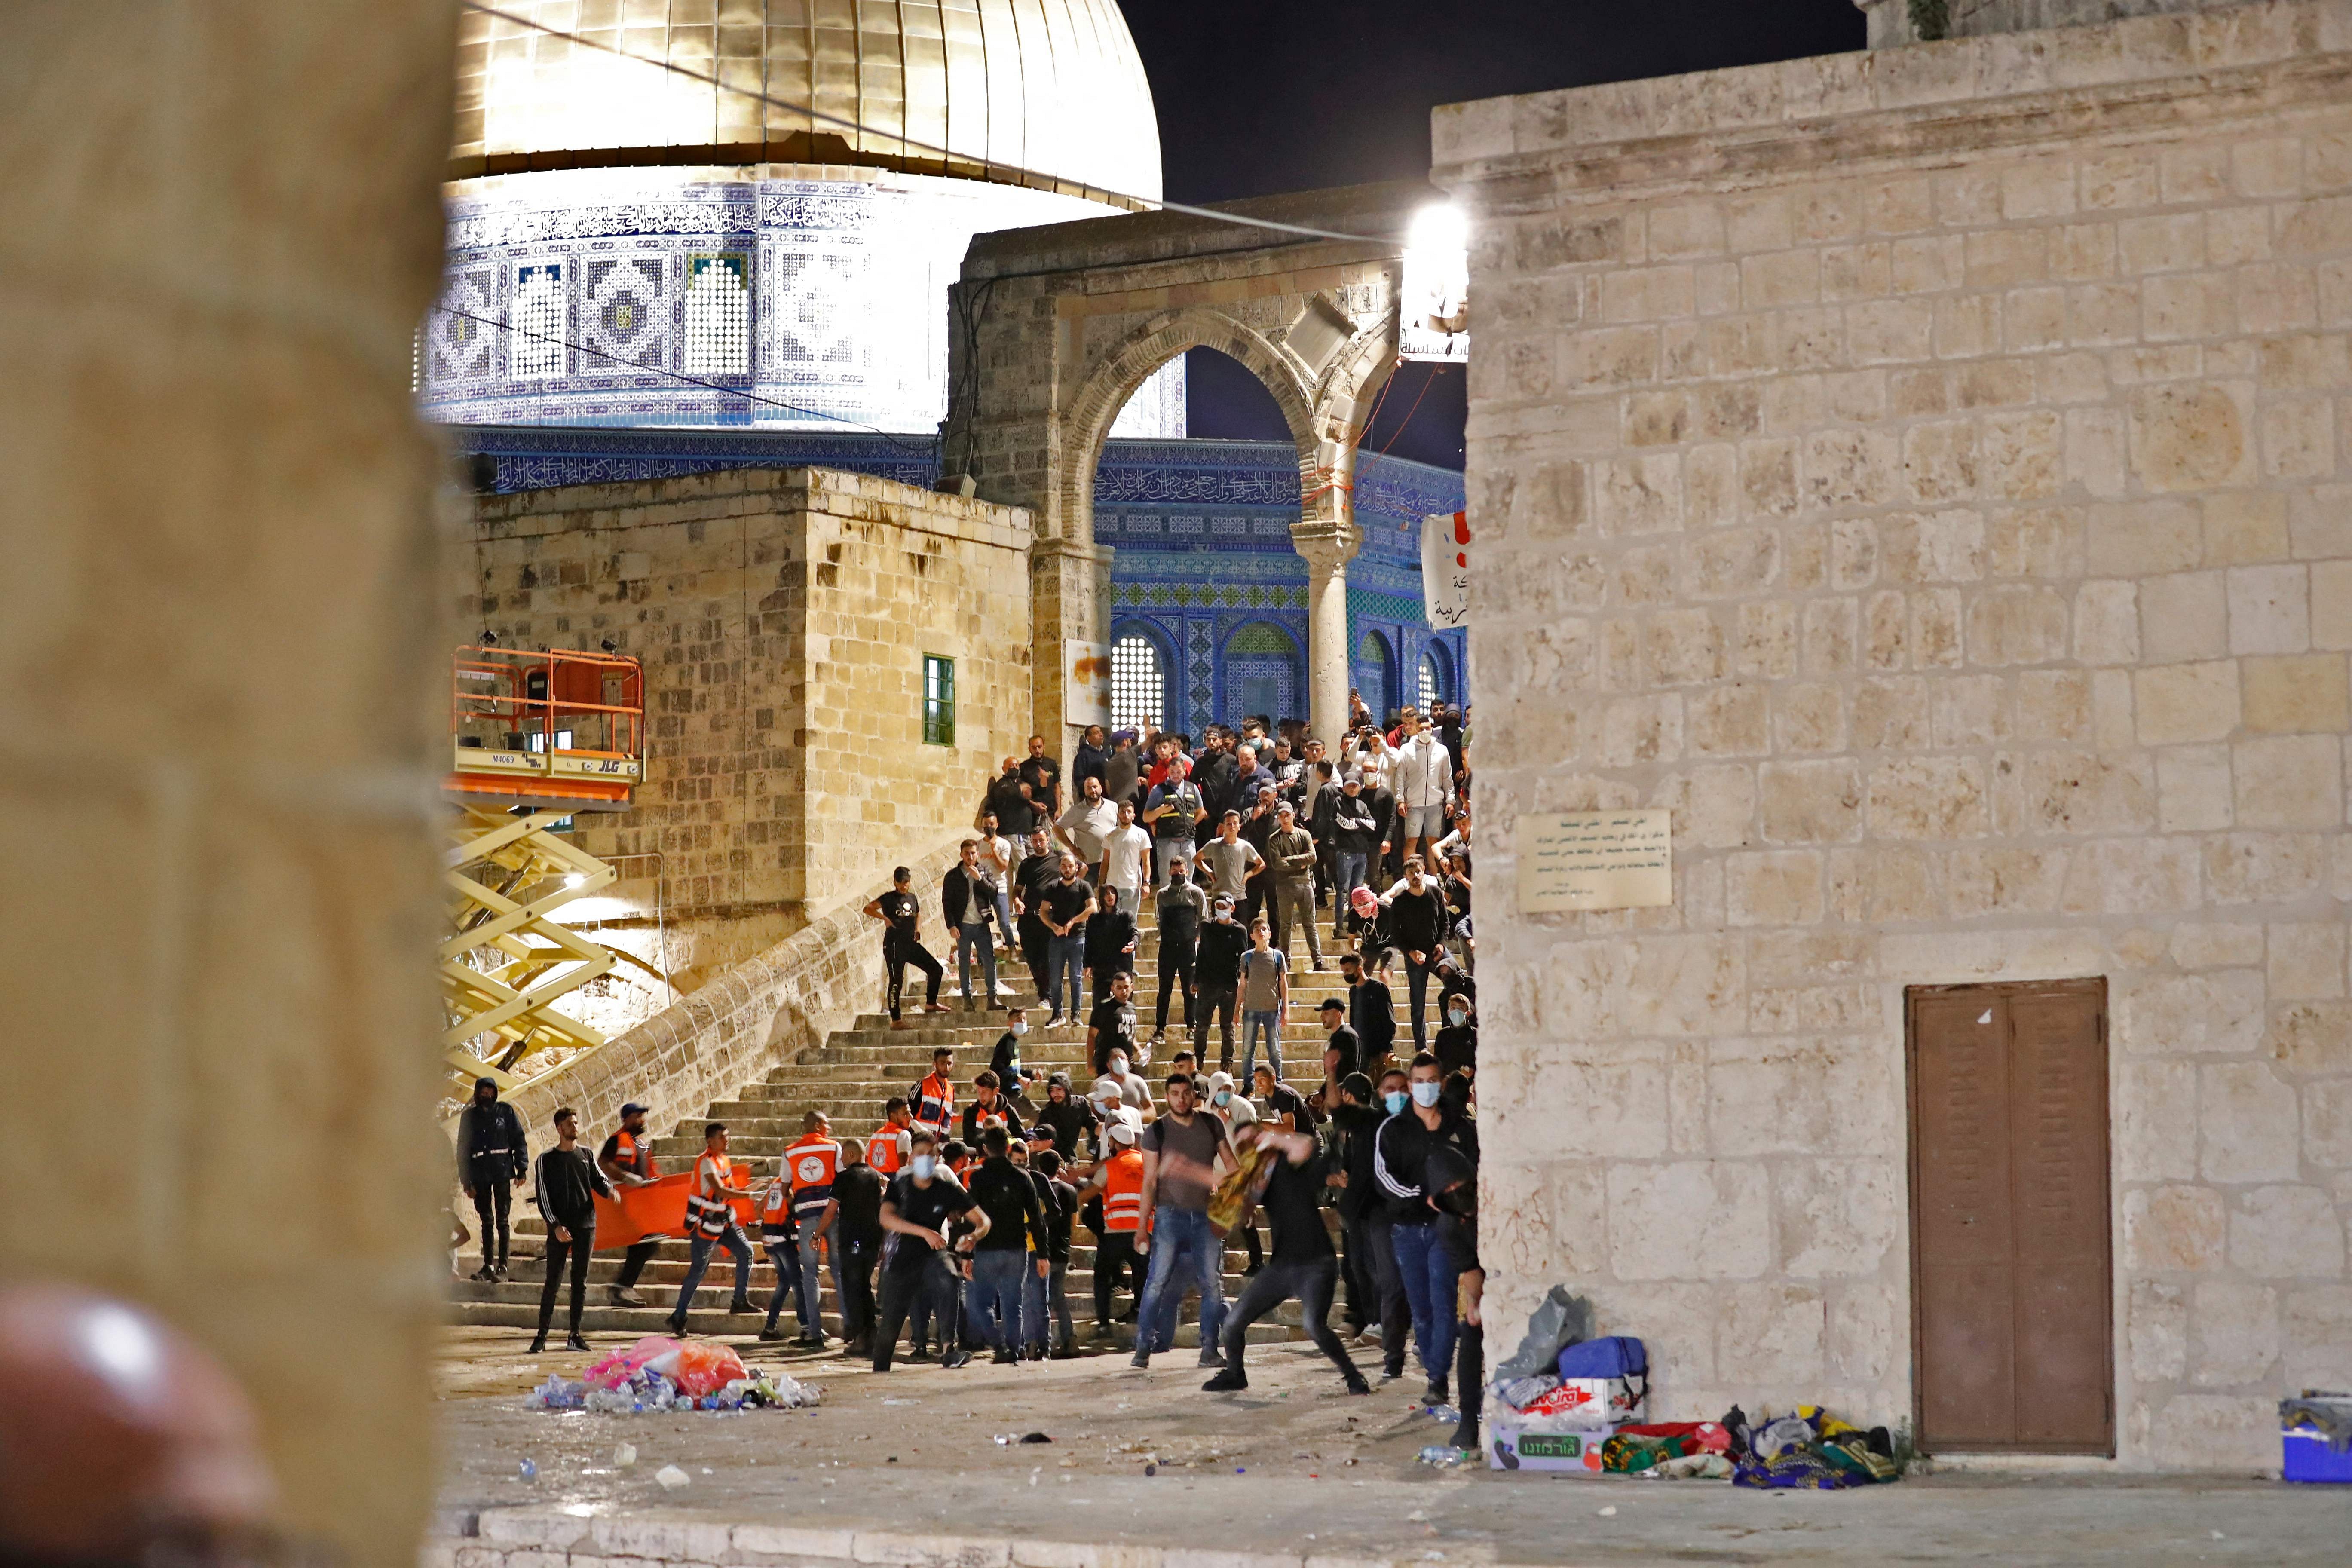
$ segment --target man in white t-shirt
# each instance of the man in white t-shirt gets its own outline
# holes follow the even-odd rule
[[[1008,954],[1018,945],[1011,906],[1011,889],[1014,870],[1020,860],[1023,849],[1011,838],[1003,835],[994,811],[982,812],[978,842],[978,877],[990,889],[992,906],[999,926],[998,946]]]
[[[1091,868],[1101,863],[1105,840],[1118,824],[1118,809],[1102,796],[1100,778],[1089,776],[1081,786],[1081,795],[1053,826],[1056,838],[1078,857],[1081,866]]]
[[[1137,825],[1135,808],[1131,800],[1123,800],[1117,804],[1117,826],[1105,837],[1100,867],[1101,884],[1123,889],[1128,896],[1120,900],[1124,906],[1139,909],[1139,894],[1148,878],[1153,837]]]

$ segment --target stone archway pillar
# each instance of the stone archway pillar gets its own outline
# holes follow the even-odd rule
[[[1069,644],[1076,643],[1102,646],[1108,658],[1112,549],[1067,537],[1038,539],[1033,545],[1031,558],[1034,731],[1046,737],[1051,752],[1068,764],[1086,722],[1108,722],[1108,712],[1074,719],[1067,699]]]
[[[1336,753],[1337,742],[1345,730],[1348,713],[1349,669],[1347,563],[1358,552],[1361,539],[1350,521],[1302,523],[1293,531],[1294,545],[1308,565],[1307,672],[1311,731]]]

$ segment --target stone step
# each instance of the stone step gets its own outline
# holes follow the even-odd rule
[[[469,1281],[453,1281],[452,1300],[469,1305],[536,1308],[543,1290],[543,1279],[537,1278],[494,1284]],[[613,1307],[601,1283],[592,1283],[588,1302],[618,1311],[652,1311],[667,1314],[674,1310],[677,1294],[674,1287],[654,1289],[641,1283],[639,1290],[652,1305],[645,1309]],[[689,1318],[690,1323],[706,1315],[725,1319],[732,1288],[731,1277],[724,1277],[719,1283],[698,1287]],[[1073,1273],[1065,1279],[1074,1320],[1093,1322],[1092,1278]],[[755,1277],[749,1289],[749,1297],[763,1314],[774,1289],[774,1279]],[[1285,1325],[1297,1325],[1300,1321],[1298,1303],[1290,1300],[1276,1309],[1265,1321]],[[828,1278],[821,1292],[820,1315],[837,1319],[841,1304]],[[1236,1276],[1226,1279],[1224,1300],[1235,1300],[1245,1282]],[[568,1282],[559,1293],[559,1309],[568,1303]],[[1123,1289],[1119,1294],[1126,1299],[1126,1310],[1134,1304],[1133,1293]],[[785,1316],[792,1315],[788,1300]]]
[[[619,1341],[670,1333],[667,1309],[627,1309],[593,1303],[583,1307],[583,1333],[613,1335]],[[451,1302],[445,1320],[457,1325],[534,1331],[539,1317],[536,1294],[528,1304],[508,1301]],[[687,1331],[690,1335],[747,1341],[758,1331],[762,1318],[698,1310],[689,1313]],[[1133,1325],[1115,1323],[1109,1339],[1097,1339],[1088,1317],[1078,1329],[1076,1348],[1084,1354],[1130,1354],[1133,1342]],[[1302,1327],[1263,1320],[1249,1329],[1246,1341],[1252,1345],[1293,1342],[1306,1338]],[[1197,1351],[1199,1344],[1197,1315],[1181,1317],[1173,1340],[1176,1352]],[[839,1346],[840,1328],[837,1312],[828,1310],[824,1330]],[[567,1300],[558,1300],[554,1329],[560,1334],[567,1320]],[[782,1324],[789,1331],[797,1331],[797,1321],[788,1310]],[[1073,1299],[1073,1323],[1078,1324],[1077,1301]],[[821,1370],[823,1363],[813,1357],[805,1358]],[[790,1352],[789,1341],[776,1348]]]

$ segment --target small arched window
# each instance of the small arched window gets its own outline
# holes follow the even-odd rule
[[[1131,632],[1115,637],[1112,651],[1111,717],[1114,729],[1132,728],[1147,732],[1163,726],[1165,673],[1157,644],[1145,634]]]
[[[1439,702],[1445,700],[1444,677],[1433,654],[1425,652],[1418,663],[1418,709],[1423,716],[1429,715]]]

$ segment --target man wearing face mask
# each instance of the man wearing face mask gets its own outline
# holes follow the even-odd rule
[[[1140,1117],[1152,1111],[1153,1102],[1149,1084],[1131,1070],[1124,1052],[1114,1050],[1107,1060],[1103,1073],[1097,1081],[1092,1097],[1099,1102],[1107,1100],[1115,1105],[1123,1105],[1132,1110]]]
[[[1477,1033],[1473,998],[1466,993],[1455,992],[1444,997],[1445,1021],[1437,1033],[1432,1048],[1444,1075],[1461,1072],[1475,1079]]]
[[[1384,1121],[1375,1138],[1375,1171],[1390,1221],[1391,1252],[1412,1311],[1415,1343],[1427,1380],[1428,1403],[1445,1404],[1455,1338],[1455,1294],[1465,1264],[1448,1234],[1435,1226],[1436,1212],[1428,1202],[1423,1176],[1434,1151],[1450,1148],[1475,1166],[1479,1154],[1474,1121],[1443,1104],[1443,1075],[1434,1056],[1424,1052],[1414,1057],[1408,1076],[1409,1106]]]
[[[1391,1069],[1382,1076],[1378,1092],[1366,1074],[1349,1074],[1341,1083],[1341,1105],[1331,1120],[1341,1139],[1342,1184],[1336,1203],[1345,1228],[1349,1297],[1344,1319],[1352,1333],[1362,1337],[1374,1323],[1381,1329],[1384,1378],[1402,1376],[1410,1317],[1409,1301],[1394,1267],[1388,1221],[1375,1167],[1376,1136],[1385,1121],[1411,1102],[1403,1071]]]
[[[1475,1451],[1480,1448],[1480,1391],[1484,1385],[1483,1295],[1485,1274],[1476,1247],[1476,1173],[1475,1164],[1451,1147],[1441,1147],[1432,1152],[1423,1181],[1437,1215],[1434,1226],[1462,1264],[1456,1303],[1458,1321],[1455,1388],[1465,1391],[1460,1404],[1460,1419],[1453,1441],[1454,1447]]]
[[[1026,1084],[1037,1075],[1022,1068],[1021,1047],[1028,1031],[1025,1007],[1014,1006],[1008,1009],[1007,1029],[1000,1036],[992,1052],[989,1068],[996,1075],[1005,1097],[1016,1102],[1027,1100]]]
[[[936,1142],[927,1131],[914,1134],[908,1169],[893,1180],[881,1207],[881,1226],[894,1238],[882,1269],[880,1320],[873,1338],[873,1370],[887,1373],[898,1337],[918,1296],[928,1300],[947,1351],[941,1359],[942,1367],[961,1366],[971,1358],[954,1342],[961,1279],[950,1256],[949,1225],[970,1215],[977,1235],[985,1236],[990,1220],[961,1186],[938,1168]]]
[[[1194,971],[1198,1009],[1192,1039],[1196,1055],[1205,1055],[1209,1026],[1213,1016],[1219,1022],[1221,1031],[1220,1067],[1229,1070],[1234,1063],[1235,1016],[1238,1004],[1243,956],[1251,944],[1247,931],[1234,918],[1237,900],[1231,892],[1220,890],[1213,900],[1213,918],[1200,929],[1194,954]]]

